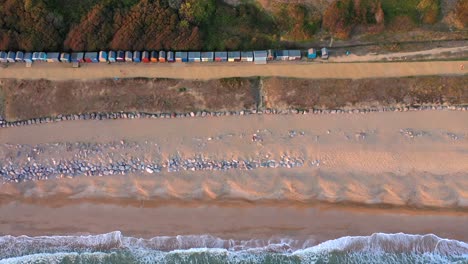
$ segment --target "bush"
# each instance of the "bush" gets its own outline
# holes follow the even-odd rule
[[[421,14],[421,21],[426,24],[433,24],[437,22],[438,20],[439,15],[440,11],[440,1],[438,0],[421,0],[417,6],[417,7]]]
[[[455,9],[455,14],[457,18],[464,27],[468,27],[468,1],[464,0],[459,0]]]

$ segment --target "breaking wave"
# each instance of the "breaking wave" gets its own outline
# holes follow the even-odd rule
[[[314,245],[312,241],[306,240],[297,240],[288,238],[264,240],[227,240],[208,235],[170,236],[163,236],[145,239],[123,236],[118,230],[107,234],[84,236],[51,236],[33,237],[21,236],[17,237],[9,236],[0,237],[0,263],[378,263],[468,263],[468,244],[464,242],[441,238],[431,234],[426,235],[390,234],[377,233],[367,236],[344,237]]]

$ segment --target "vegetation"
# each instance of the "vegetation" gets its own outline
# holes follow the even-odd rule
[[[253,0],[241,0],[237,6],[228,5],[222,0],[23,0],[1,0],[0,5],[0,50],[24,50],[29,51],[127,49],[141,50],[145,49],[218,50],[254,49],[280,46],[281,41],[294,42],[311,40],[319,32],[321,37],[331,35],[343,39],[349,38],[353,32],[375,34],[383,31],[388,24],[433,24],[441,21],[440,0],[334,0],[322,11],[312,4],[285,3],[278,0],[268,11]],[[452,14],[457,22],[457,28],[468,27],[468,0],[459,0]]]
[[[464,27],[468,27],[468,1],[464,0],[459,0],[456,7],[455,11],[457,19],[459,20],[463,28]]]

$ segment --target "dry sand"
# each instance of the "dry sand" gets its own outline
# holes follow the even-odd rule
[[[224,237],[236,237],[249,238],[251,233],[266,237],[273,235],[316,235],[319,241],[345,235],[366,235],[375,232],[435,233],[441,236],[467,240],[468,174],[468,112],[454,111],[421,111],[417,112],[391,112],[362,114],[271,116],[236,116],[212,118],[137,120],[75,121],[0,130],[0,144],[41,144],[57,142],[108,142],[122,139],[137,142],[151,141],[157,143],[163,157],[177,152],[185,156],[200,154],[217,159],[268,155],[274,159],[285,153],[303,157],[308,161],[321,161],[318,167],[309,163],[300,169],[259,169],[250,171],[200,172],[185,172],[104,177],[83,177],[16,184],[7,184],[0,187],[2,220],[0,224],[0,234],[30,234],[99,233],[120,229],[127,235],[144,236],[210,233]],[[251,142],[253,132],[264,138],[262,142]],[[318,210],[324,204],[331,204],[331,211]],[[393,206],[392,210],[381,210],[374,207]],[[293,137],[289,136],[292,129],[298,133]]]
[[[264,65],[255,65],[251,63],[208,63],[198,64],[176,63],[154,64],[133,63],[127,64],[82,64],[82,68],[72,68],[71,64],[51,63],[36,63],[30,68],[25,68],[24,64],[14,64],[4,68],[0,68],[0,78],[66,80],[75,79],[88,80],[92,79],[146,77],[153,78],[197,79],[202,80],[235,77],[269,76],[322,79],[328,78],[343,79],[380,78],[411,76],[444,75],[459,75],[466,74],[467,69],[461,71],[460,64],[468,65],[468,61],[427,61],[421,62],[361,63],[324,63],[316,62],[312,63],[302,62],[275,62]]]

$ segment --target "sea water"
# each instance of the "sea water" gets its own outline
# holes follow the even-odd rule
[[[281,239],[261,240],[254,239],[242,241],[238,240],[228,240],[206,235],[174,236],[175,237],[162,236],[149,239],[142,239],[123,236],[120,231],[89,236],[49,236],[33,237],[21,236],[17,237],[9,236],[0,236],[0,263],[145,263],[283,263],[468,263],[468,244],[464,242],[441,238],[431,234],[426,235],[390,234],[377,233],[370,236],[364,236],[344,237],[324,242],[317,245],[311,245],[311,241],[301,241],[288,238]]]

